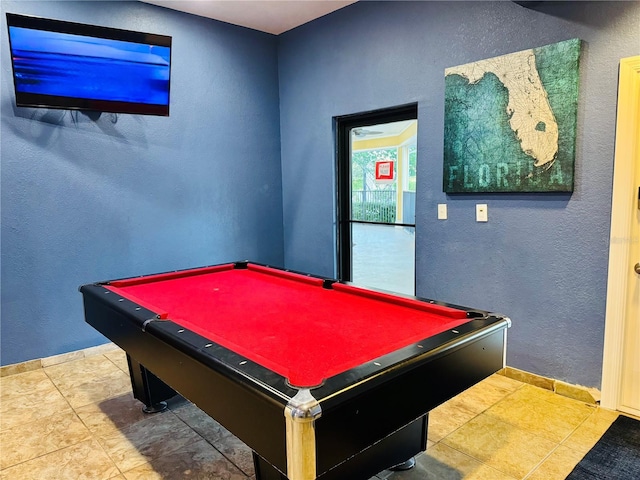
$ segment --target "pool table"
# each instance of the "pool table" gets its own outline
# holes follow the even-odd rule
[[[168,399],[179,393],[223,425],[253,450],[256,480],[367,479],[386,468],[399,464],[426,449],[428,411],[504,367],[507,328],[512,324],[507,317],[465,307],[359,287],[352,284],[248,262],[238,262],[81,285],[86,321],[127,353],[134,396],[151,412],[160,410]]]

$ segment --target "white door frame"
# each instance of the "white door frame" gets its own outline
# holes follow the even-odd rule
[[[640,56],[622,59],[620,63],[613,186],[608,279],[603,365],[601,406],[615,410],[620,407],[620,394],[624,345],[624,329],[626,322],[630,321],[626,307],[629,290],[629,269],[633,268],[631,254],[632,242],[630,228],[637,205],[637,195],[634,168],[640,168],[637,164],[640,153]]]

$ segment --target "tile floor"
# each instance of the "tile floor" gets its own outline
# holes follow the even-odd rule
[[[124,353],[117,349],[60,364],[0,378],[0,480],[53,479],[57,480],[100,479],[136,480],[211,479],[238,480],[254,477],[251,453],[241,442],[192,404],[178,397],[172,400],[168,411],[150,416],[141,413],[141,404],[132,398]],[[496,374],[437,408],[430,414],[428,451],[418,456],[416,468],[406,472],[382,472],[373,479],[415,480],[431,479],[544,480],[563,479],[612,423],[618,414]]]

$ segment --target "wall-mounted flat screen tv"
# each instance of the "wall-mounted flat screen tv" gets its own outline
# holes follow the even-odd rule
[[[87,110],[107,112],[169,116],[171,53],[172,37],[7,13],[7,23],[12,61],[16,106]]]

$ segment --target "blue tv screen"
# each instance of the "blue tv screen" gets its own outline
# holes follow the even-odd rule
[[[167,36],[6,13],[13,70],[14,87],[17,106],[88,110],[106,112],[159,115],[168,116],[170,99],[171,37]]]

